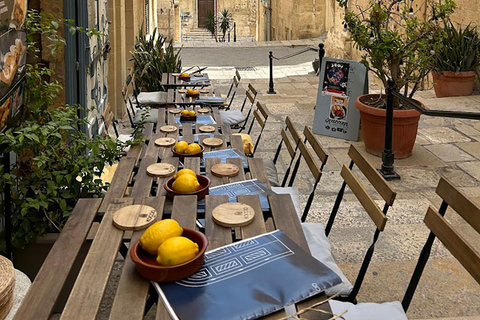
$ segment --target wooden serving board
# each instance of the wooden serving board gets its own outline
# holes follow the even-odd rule
[[[168,133],[176,132],[177,131],[177,127],[173,126],[162,126],[160,129],[160,131]]]
[[[174,174],[175,170],[176,170],[174,166],[168,163],[156,163],[147,167],[147,174],[154,177],[168,177]]]
[[[173,108],[175,109],[170,109],[169,112],[173,114],[177,114],[181,113],[182,110],[180,109]]]
[[[213,221],[219,225],[226,227],[240,227],[245,226],[249,224],[253,221],[255,214],[255,210],[250,206],[242,203],[234,202],[222,204],[214,208],[212,213]]]
[[[237,165],[229,163],[219,163],[212,166],[211,169],[212,174],[218,177],[233,177],[238,175],[239,173],[239,168]]]
[[[219,138],[206,138],[203,140],[203,144],[206,146],[213,147],[217,147],[223,145],[223,140]]]
[[[162,147],[169,147],[175,145],[176,141],[174,138],[168,137],[163,137],[155,140],[155,145]]]
[[[113,219],[113,223],[116,228],[123,230],[131,230],[135,231],[144,229],[153,224],[156,220],[157,215],[157,211],[152,207],[144,205],[131,205],[122,208],[114,213]]]
[[[210,133],[215,132],[215,127],[211,126],[203,126],[199,127],[199,129],[201,132]]]
[[[210,111],[210,109],[205,108],[201,108],[196,111],[199,113],[209,113]]]

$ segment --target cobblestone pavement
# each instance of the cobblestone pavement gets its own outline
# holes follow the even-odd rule
[[[441,176],[446,178],[480,205],[480,122],[476,121],[422,116],[413,155],[409,158],[395,161],[395,169],[401,176],[401,180],[390,182],[397,193],[397,200],[388,213],[389,220],[377,243],[375,253],[358,297],[359,302],[377,302],[401,300],[428,232],[423,222],[423,218],[429,205],[439,206],[441,201],[434,191]],[[312,125],[318,85],[318,78],[313,74],[310,59],[293,66],[276,66],[275,87],[277,94],[272,95],[266,94],[268,87],[268,73],[258,72],[266,66],[260,65],[248,71],[240,71],[242,79],[237,97],[241,97],[249,82],[259,90],[258,99],[266,105],[270,114],[256,157],[272,158],[279,141],[279,132],[287,115],[294,121],[298,131]],[[470,275],[453,259],[443,246],[435,242],[431,257],[408,312],[409,319],[473,320],[480,319],[480,288]],[[334,255],[340,267],[351,281],[355,279],[365,251],[370,244],[373,236],[374,226],[348,190],[330,236]],[[333,206],[334,200],[342,182],[340,175],[341,166],[348,163],[347,151],[351,142],[319,135],[315,135],[330,156],[324,171],[307,221],[325,223]],[[480,112],[480,95],[455,98],[436,98],[430,89],[415,96],[429,108],[466,110]],[[207,71],[214,82],[217,92],[225,92],[234,74],[234,66],[239,66],[235,59],[246,61],[244,56],[233,59],[230,66],[208,67]],[[295,185],[299,190],[302,209],[311,190],[313,180],[306,165],[302,162]],[[112,274],[112,282],[102,307],[105,315],[98,318],[106,319],[123,262],[119,257]],[[476,250],[480,250],[480,239],[457,217],[447,211],[447,217],[452,223],[461,227],[467,237],[477,244]],[[353,143],[376,168],[380,167],[381,159],[366,153],[361,140]],[[277,167],[281,179],[287,164],[287,155],[283,154]],[[155,306],[147,315],[145,319],[154,319]],[[183,65],[198,65],[185,58]],[[239,108],[240,98],[236,99],[232,109]],[[222,53],[229,56],[228,47]],[[377,194],[375,200],[381,199]],[[216,53],[219,48],[213,48]]]

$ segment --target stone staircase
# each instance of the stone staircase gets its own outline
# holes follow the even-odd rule
[[[210,33],[210,32],[205,29],[197,28],[193,28],[183,34],[182,35],[182,42],[193,41],[210,41],[215,42],[215,40]]]

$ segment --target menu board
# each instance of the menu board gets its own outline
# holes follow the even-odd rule
[[[322,62],[321,71],[319,77],[319,85],[313,128],[314,133],[321,134],[343,139],[356,141],[358,138],[360,119],[359,111],[353,106],[358,96],[368,92],[367,72],[365,66],[358,62],[337,59],[325,58]]]
[[[5,129],[9,120],[19,114],[23,105],[24,93],[24,87],[23,80],[25,73],[26,54],[27,54],[26,34],[24,28],[27,11],[27,0],[0,0],[0,132]]]

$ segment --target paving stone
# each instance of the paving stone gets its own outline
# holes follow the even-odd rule
[[[470,175],[459,169],[450,167],[444,167],[439,169],[437,172],[438,175],[445,178],[451,182],[454,186],[459,187],[469,187],[478,185],[478,181]]]
[[[473,161],[471,162],[465,162],[456,164],[460,167],[460,168],[473,177],[478,180],[480,180],[480,161]]]
[[[442,143],[463,142],[468,142],[472,140],[459,133],[449,128],[445,127],[431,127],[433,128],[418,129],[427,139],[433,143]]]
[[[453,144],[437,144],[433,145],[424,147],[444,161],[448,162],[467,161],[471,161],[475,159],[467,153],[461,150]]]
[[[478,159],[480,159],[480,142],[468,142],[464,143],[458,143],[457,146],[464,150],[473,156]]]
[[[454,127],[461,132],[469,137],[476,139],[480,138],[480,131],[476,130],[476,129],[469,125],[458,125]]]

